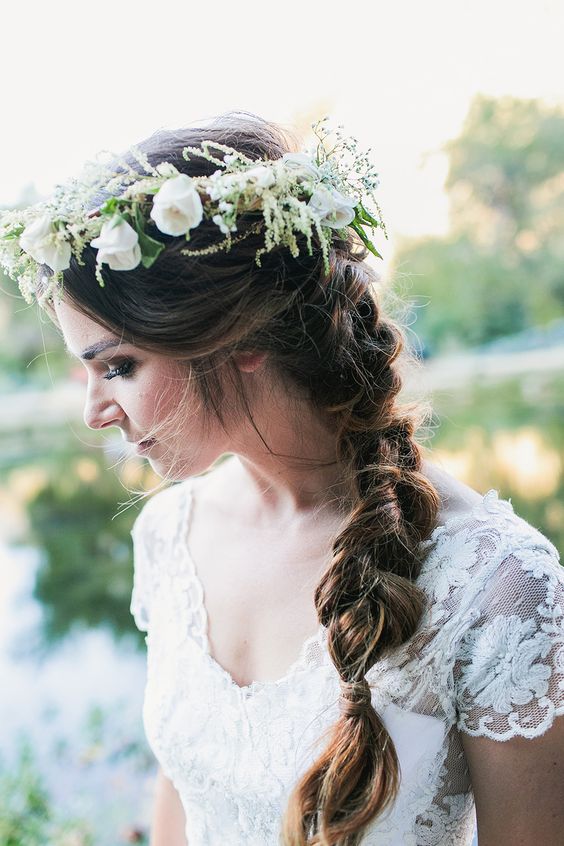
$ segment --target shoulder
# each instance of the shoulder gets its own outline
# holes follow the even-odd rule
[[[177,528],[182,519],[182,512],[187,499],[190,495],[192,479],[188,479],[181,482],[177,482],[150,495],[144,503],[134,522],[131,532],[134,540],[153,534],[158,531],[167,534]]]
[[[425,459],[422,463],[422,472],[435,487],[440,498],[440,505],[438,519],[438,525],[444,524],[452,518],[471,512],[483,499],[482,495],[465,483],[453,476],[438,465]]]
[[[499,498],[498,492],[492,488],[470,508],[453,515],[435,530],[423,546],[425,553],[417,582],[429,599],[423,624],[424,646],[437,662],[440,677],[450,690],[452,714],[459,730],[473,736],[499,741],[517,736],[532,738],[546,731],[557,714],[564,712],[564,572],[558,550],[546,536],[514,511],[511,502]]]
[[[134,522],[131,532],[134,541],[159,538],[163,542],[173,542],[187,526],[195,494],[198,501],[199,510],[205,518],[208,511],[218,510],[222,501],[227,508],[225,497],[226,484],[229,480],[229,474],[235,462],[223,460],[213,465],[208,471],[168,485],[151,494],[144,503]]]
[[[421,569],[416,583],[426,592],[429,602],[429,623],[444,626],[451,620],[459,636],[464,629],[510,608],[518,608],[526,615],[553,596],[556,587],[561,591],[564,584],[564,569],[561,565],[558,550],[546,536],[515,512],[510,501],[502,499],[494,488],[482,496],[472,497],[471,502],[448,512],[446,519],[440,520],[429,538],[421,544]]]
[[[464,483],[456,479],[436,465],[424,462],[424,473],[437,489],[441,502],[436,526],[430,538],[422,544],[423,549],[431,550],[438,546],[445,553],[448,546],[452,546],[453,552],[460,549],[460,545],[476,545],[480,542],[489,544],[489,555],[484,554],[490,560],[498,555],[507,553],[511,550],[521,550],[524,558],[528,557],[527,551],[543,549],[549,556],[559,561],[559,554],[556,548],[545,535],[515,512],[510,500],[500,498],[498,491],[493,489],[482,495]]]

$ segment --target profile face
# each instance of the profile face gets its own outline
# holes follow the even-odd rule
[[[84,408],[84,421],[90,429],[119,428],[124,440],[132,444],[133,451],[146,457],[157,474],[178,480],[204,472],[222,453],[230,451],[230,441],[219,421],[206,416],[194,386],[190,385],[188,366],[167,356],[143,349],[125,342],[63,300],[55,304],[55,312],[68,351],[82,362],[88,374],[88,380]]]

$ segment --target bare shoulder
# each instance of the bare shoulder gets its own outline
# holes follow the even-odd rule
[[[462,516],[472,511],[472,509],[482,501],[483,496],[471,487],[458,479],[443,469],[439,465],[423,459],[422,466],[422,471],[435,487],[439,495],[441,502],[439,513],[439,524],[443,524],[452,517]]]
[[[240,505],[244,496],[244,491],[241,485],[238,463],[234,455],[226,454],[219,458],[211,468],[199,476],[192,477],[192,484],[196,486],[200,514],[202,518],[214,520],[223,516],[233,515],[235,508]]]

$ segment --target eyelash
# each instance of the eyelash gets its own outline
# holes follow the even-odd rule
[[[109,380],[119,376],[126,378],[130,377],[133,373],[135,367],[135,363],[131,360],[125,360],[122,364],[108,371],[108,373],[103,376],[103,378]]]

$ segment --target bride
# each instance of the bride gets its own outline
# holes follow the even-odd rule
[[[151,846],[358,844],[470,846],[477,821],[480,846],[560,845],[564,821],[564,578],[556,548],[492,490],[483,496],[436,466],[416,438],[426,409],[401,397],[402,365],[408,362],[402,329],[383,309],[376,275],[364,258],[377,251],[366,230],[385,229],[374,195],[378,179],[366,156],[340,132],[331,144],[326,123],[317,124],[318,148],[305,154],[280,127],[247,113],[228,113],[201,127],[154,134],[112,170],[66,186],[50,204],[3,214],[0,225],[0,257],[28,300],[37,299],[58,325],[67,346],[89,372],[84,419],[94,429],[117,427],[136,453],[145,456],[164,483],[142,508],[133,528],[135,565],[132,612],[148,643],[148,678],[143,712],[147,736],[159,764]]]

